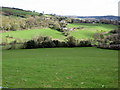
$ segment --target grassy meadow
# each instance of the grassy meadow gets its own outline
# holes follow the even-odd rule
[[[62,40],[66,37],[63,35],[62,34],[62,33],[56,30],[54,30],[47,28],[43,28],[45,29],[39,29],[25,30],[14,31],[10,31],[5,33],[1,33],[0,36],[2,36],[3,40],[3,42],[7,42],[5,41],[10,42],[16,39],[17,41],[17,39],[20,40],[18,39],[25,40],[30,40],[34,37],[39,35],[42,36],[49,36],[55,39],[59,39]],[[14,38],[10,39],[5,37],[7,36],[11,36]]]
[[[114,29],[118,27],[117,26],[110,24],[101,24],[95,23],[97,24],[87,23],[77,23],[79,24],[76,23],[74,24],[68,24],[67,27],[72,27],[70,28],[75,27],[84,27],[84,30],[100,30],[109,31]]]
[[[92,39],[94,34],[96,33],[100,33],[109,32],[110,31],[119,28],[117,26],[108,24],[97,24],[85,23],[81,23],[79,24],[68,24],[67,27],[69,28],[82,27],[81,29],[77,29],[77,30],[71,32],[70,35],[76,37],[78,39]]]
[[[16,88],[117,88],[118,86],[118,59],[118,51],[114,50],[99,49],[92,47],[88,47],[84,48],[80,47],[82,48],[51,48],[31,49],[7,50],[3,50],[3,68],[3,87]]]

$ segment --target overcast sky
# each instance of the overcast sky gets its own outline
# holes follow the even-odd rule
[[[33,10],[31,11],[35,10],[37,12],[41,12],[43,11],[48,14],[66,15],[71,15],[88,16],[98,16],[109,15],[113,15],[117,16],[118,14],[118,3],[120,0],[1,0],[1,6],[12,7],[19,8],[27,10]]]

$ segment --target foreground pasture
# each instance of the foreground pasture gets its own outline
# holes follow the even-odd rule
[[[29,49],[23,50],[25,49],[15,50],[3,50],[3,66],[2,64],[3,72],[3,87],[16,88],[113,88],[117,87],[118,77],[118,61],[117,54],[118,56],[118,51],[114,50],[107,50],[90,47],[82,48],[47,48],[33,49]]]

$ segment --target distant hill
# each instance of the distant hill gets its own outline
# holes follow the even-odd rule
[[[0,12],[0,14],[7,16],[12,16],[23,17],[23,18],[31,16],[38,16],[42,15],[42,13],[34,12],[36,11],[25,10],[17,8],[5,7],[0,7],[0,10],[2,10],[2,12]],[[65,17],[79,18],[85,19],[90,18],[99,19],[97,20],[102,19],[114,20],[118,20],[118,16],[106,15],[108,16],[67,16]]]
[[[39,16],[40,14],[40,13],[28,10],[25,10],[17,8],[4,7],[0,7],[0,10],[2,10],[2,12],[0,12],[0,14],[7,16],[13,16],[22,17],[25,18],[23,17],[34,16]]]
[[[114,20],[118,20],[118,16],[115,16],[110,15],[106,16],[68,16],[66,17],[79,18],[85,19],[89,18],[87,19],[92,18],[97,19],[99,19],[97,20],[102,19]]]
[[[78,16],[77,18],[90,18],[101,19],[105,19],[114,20],[118,20],[118,16],[94,16],[82,17]]]

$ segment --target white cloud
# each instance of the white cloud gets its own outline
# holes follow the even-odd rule
[[[4,6],[20,8],[27,10],[35,10],[39,12],[45,11],[45,13],[53,13],[63,15],[72,15],[89,16],[93,16],[97,15],[95,16],[102,15],[118,15],[118,1],[120,0],[2,0],[2,6]]]

